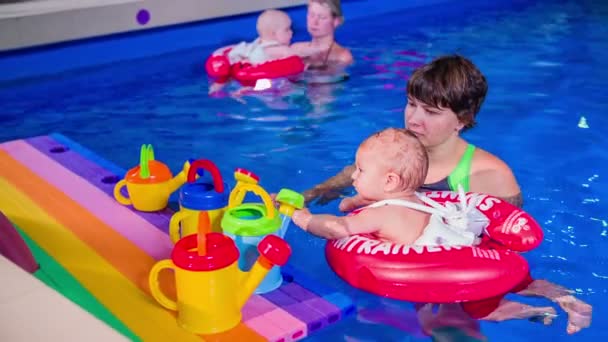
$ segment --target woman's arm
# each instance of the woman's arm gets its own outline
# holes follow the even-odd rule
[[[324,182],[315,186],[314,187],[303,192],[306,203],[318,198],[319,203],[323,204],[339,197],[341,191],[352,185],[352,180],[351,176],[355,169],[355,165],[349,165],[342,170],[336,175],[330,178]]]
[[[511,169],[504,161],[484,150],[478,149],[475,155],[472,167],[470,179],[470,191],[488,194],[502,199],[518,207],[522,207],[523,201],[521,190],[515,177]]]

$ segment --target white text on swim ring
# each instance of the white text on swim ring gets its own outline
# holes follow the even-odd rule
[[[355,235],[355,236],[346,237],[333,242],[333,246],[337,249],[352,253],[355,248],[357,249],[353,252],[357,254],[375,255],[381,252],[385,255],[391,254],[395,255],[399,254],[406,255],[413,251],[418,254],[421,254],[425,252],[432,253],[444,251],[448,251],[452,249],[460,250],[463,246],[417,246],[397,244],[389,242],[385,242]],[[480,257],[484,257],[480,253]]]

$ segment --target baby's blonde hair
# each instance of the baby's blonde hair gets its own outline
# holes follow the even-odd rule
[[[361,147],[366,146],[377,151],[381,157],[379,159],[388,172],[394,172],[401,176],[405,189],[417,189],[423,185],[428,171],[429,162],[427,153],[425,148],[415,134],[406,129],[396,128],[388,128],[370,135],[361,145]]]
[[[261,13],[257,20],[256,27],[259,36],[264,37],[273,34],[276,29],[277,29],[277,25],[280,19],[291,21],[289,17],[285,12],[279,10],[273,9],[269,9]]]

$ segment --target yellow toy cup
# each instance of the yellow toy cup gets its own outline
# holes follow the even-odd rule
[[[214,163],[208,160],[194,160],[191,165],[188,174],[188,182],[180,189],[179,198],[180,210],[173,215],[170,221],[169,232],[171,239],[175,243],[182,237],[202,231],[209,232],[221,232],[221,221],[224,211],[228,204],[228,197],[230,190],[227,184],[223,183],[221,175],[219,170]],[[212,174],[213,184],[195,180],[196,176],[203,169],[207,170]],[[209,221],[210,227],[201,227],[201,225],[206,225]],[[208,215],[204,218],[200,215]]]
[[[132,205],[137,210],[147,212],[159,211],[166,208],[170,195],[186,181],[186,176],[189,166],[188,162],[184,163],[184,168],[175,178],[169,169],[164,163],[154,160],[154,153],[151,145],[142,145],[140,160],[140,165],[129,170],[124,179],[120,181],[115,185],[113,193],[115,198],[120,204],[127,205]],[[121,190],[126,186],[128,197],[124,196]]]
[[[226,331],[238,325],[242,318],[241,309],[256,287],[275,264],[284,265],[291,254],[291,249],[286,242],[275,236],[270,236],[260,243],[260,257],[249,273],[242,273],[237,266],[238,250],[230,238],[220,233],[208,233],[205,238],[206,254],[199,255],[197,245],[197,234],[187,236],[176,243],[171,256],[171,260],[161,260],[154,265],[149,275],[149,283],[152,296],[164,307],[178,312],[178,324],[185,329],[197,334],[212,334]],[[173,301],[161,292],[158,279],[160,271],[167,268],[174,269],[177,294],[177,301]]]

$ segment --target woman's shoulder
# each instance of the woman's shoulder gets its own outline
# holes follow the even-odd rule
[[[520,194],[521,191],[511,168],[503,160],[491,153],[480,148],[476,148],[473,157],[470,174],[470,185],[471,191],[485,193],[495,196],[505,198]]]
[[[475,147],[475,152],[473,156],[472,171],[476,169],[494,169],[500,171],[511,171],[510,167],[501,159],[495,155],[479,147]]]
[[[333,53],[332,54],[335,60],[339,61],[341,63],[346,64],[350,64],[354,62],[354,59],[350,49],[347,48],[342,46],[337,43],[335,45],[335,52]]]

